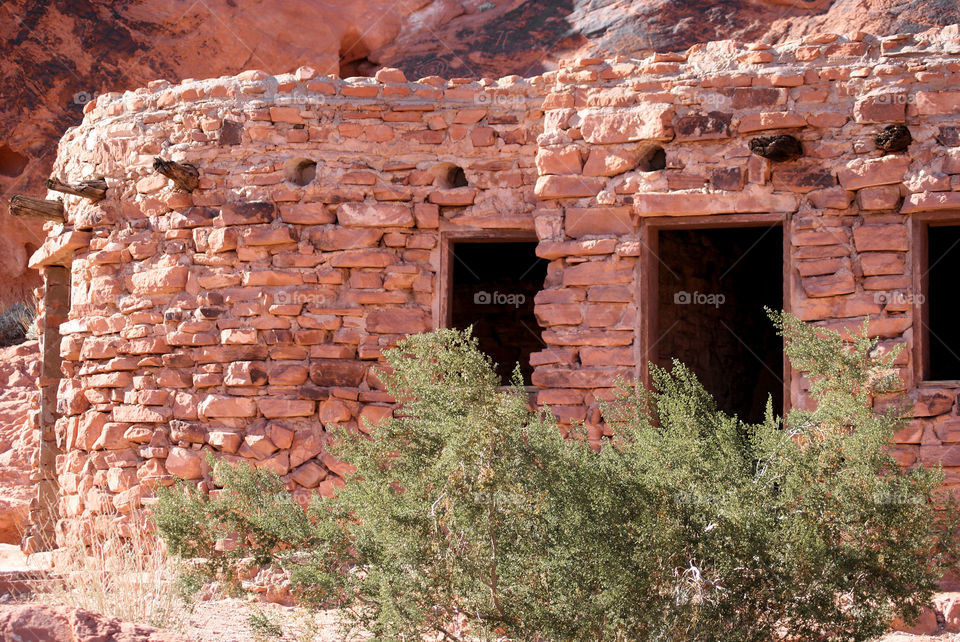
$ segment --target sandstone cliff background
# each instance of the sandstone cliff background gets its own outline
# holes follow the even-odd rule
[[[27,296],[40,279],[26,268],[27,257],[42,241],[41,227],[11,218],[5,205],[10,193],[39,194],[52,165],[58,139],[68,127],[80,123],[83,106],[100,92],[133,89],[153,80],[215,77],[253,68],[280,74],[307,63],[325,74],[371,75],[382,66],[400,67],[411,79],[425,76],[470,77],[530,76],[555,67],[556,59],[576,54],[633,55],[645,51],[676,51],[704,41],[731,39],[779,42],[819,31],[838,33],[861,31],[877,34],[908,33],[960,22],[960,5],[954,0],[564,0],[339,0],[331,2],[242,0],[14,0],[0,3],[0,192],[0,307]]]

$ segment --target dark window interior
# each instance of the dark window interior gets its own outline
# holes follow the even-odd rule
[[[497,371],[504,383],[509,383],[514,366],[519,362],[525,384],[529,386],[532,369],[529,362],[530,354],[541,349],[540,329],[534,315],[534,296],[543,288],[548,262],[535,256],[536,242],[459,242],[452,245],[452,289],[450,302],[451,326],[462,329],[472,325],[480,347],[497,365]]]
[[[706,389],[713,394],[722,410],[754,423],[762,421],[768,396],[772,396],[773,410],[778,414],[783,413],[783,345],[763,307],[779,310],[783,307],[782,227],[775,226],[709,229],[660,230],[659,234],[658,319],[654,346],[655,362],[668,368],[675,357],[694,371]]]
[[[955,289],[956,278],[960,271],[960,226],[929,226],[927,230],[928,237],[927,272],[928,284],[925,299],[928,311],[927,343],[929,352],[928,380],[956,380],[960,378],[960,334],[957,330],[957,319],[960,314],[960,300]]]

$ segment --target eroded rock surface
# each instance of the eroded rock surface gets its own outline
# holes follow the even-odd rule
[[[143,625],[124,622],[81,609],[35,604],[0,605],[0,639],[13,641],[102,642],[189,642],[189,638]]]
[[[40,370],[38,343],[34,341],[16,346],[0,349],[0,543],[19,544],[21,530],[28,513],[29,506],[34,490],[30,479],[31,461],[36,449],[33,439],[33,432],[28,425],[28,414],[37,407],[35,378]]]

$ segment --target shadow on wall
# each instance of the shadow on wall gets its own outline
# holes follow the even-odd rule
[[[30,159],[25,155],[17,152],[6,145],[0,145],[0,175],[13,178],[20,176]]]

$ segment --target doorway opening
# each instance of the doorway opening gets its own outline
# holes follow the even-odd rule
[[[922,329],[918,337],[921,348],[921,381],[960,381],[960,335],[955,330],[957,315],[960,311],[960,304],[953,292],[960,263],[960,226],[955,220],[949,222],[937,220],[938,225],[928,224],[924,226],[924,235],[917,272],[922,282],[919,297],[909,296],[915,300]],[[889,293],[888,299],[906,299],[904,293]]]
[[[543,348],[538,324],[534,312],[534,296],[543,288],[548,262],[536,256],[537,242],[470,239],[453,239],[448,246],[448,260],[450,280],[447,314],[448,327],[462,329],[472,326],[481,350],[491,357],[504,385],[509,384],[515,366],[519,364],[525,385],[530,385],[531,373],[530,354]]]
[[[753,424],[762,421],[768,398],[772,399],[774,414],[784,412],[784,363],[783,344],[764,308],[784,309],[783,233],[781,224],[775,225],[727,227],[672,227],[652,230],[653,261],[647,263],[651,284],[647,309],[655,308],[654,321],[648,329],[648,360],[669,369],[674,358],[687,365],[716,400],[720,409]]]

